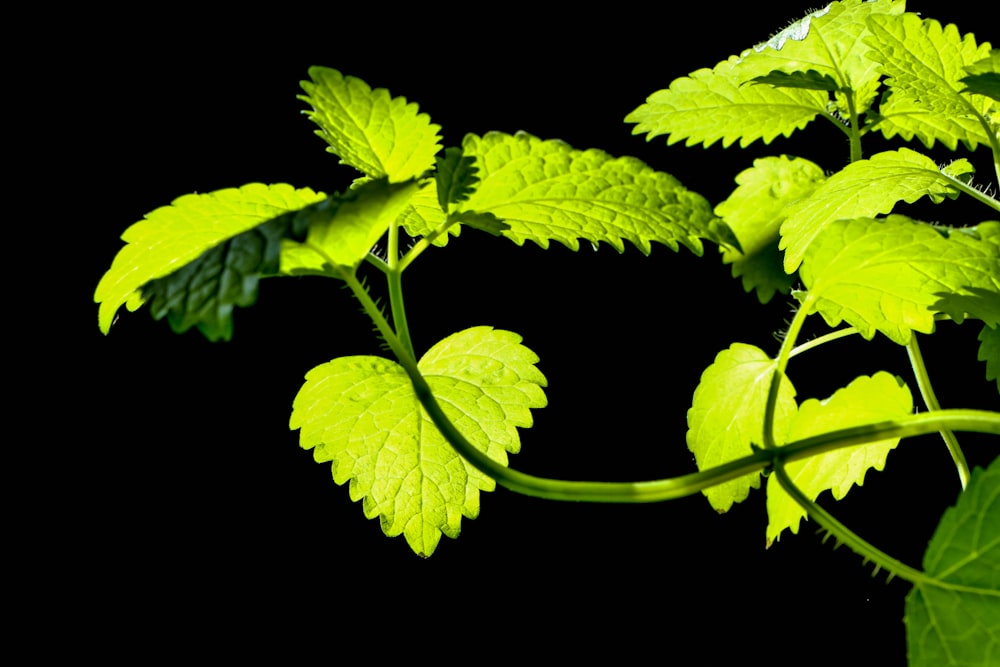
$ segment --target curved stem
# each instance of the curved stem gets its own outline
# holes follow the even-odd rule
[[[774,474],[782,489],[807,511],[809,516],[836,539],[867,560],[875,563],[876,567],[884,569],[914,584],[924,582],[929,579],[924,573],[888,555],[860,537],[837,520],[823,508],[807,497],[791,480],[782,464],[778,463],[775,467]]]
[[[920,350],[916,335],[913,334],[907,347],[907,351],[919,391],[928,410],[933,411],[940,410],[941,408],[934,391]],[[967,462],[956,438],[952,431],[945,429],[940,432],[947,448],[956,466],[962,488],[966,489],[970,474]]]

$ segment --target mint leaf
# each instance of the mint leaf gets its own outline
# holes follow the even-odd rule
[[[870,159],[856,161],[830,177],[809,196],[793,204],[787,211],[787,217],[780,227],[781,241],[779,247],[785,251],[785,271],[791,273],[797,269],[807,248],[828,223],[841,218],[866,217],[889,213],[899,201],[912,203],[927,195],[933,203],[940,203],[945,197],[956,198],[960,192],[954,181],[956,175],[971,172],[971,165],[964,159],[946,173],[930,158],[907,148],[875,154]]]
[[[989,56],[963,68],[969,74],[958,81],[966,85],[960,92],[978,94],[990,97],[995,101],[1000,101],[1000,49],[992,49]]]
[[[899,16],[873,15],[869,21],[872,36],[865,40],[891,88],[891,93],[880,106],[877,127],[888,139],[898,134],[908,141],[916,137],[929,148],[938,140],[954,151],[959,141],[973,151],[979,143],[990,145],[990,131],[996,133],[996,120],[991,131],[983,125],[983,119],[1000,113],[1000,105],[990,97],[962,94],[966,87],[963,80],[967,75],[966,67],[977,63],[990,56],[989,43],[977,45],[973,34],[961,35],[952,23],[944,27],[936,20],[920,18],[918,14],[906,13]]]
[[[384,178],[361,183],[343,195],[329,200],[316,207],[309,215],[310,223],[306,243],[321,254],[324,261],[329,261],[338,266],[354,268],[367,256],[373,246],[385,233],[390,225],[408,206],[421,186],[414,180],[398,183],[390,183]]]
[[[995,665],[1000,657],[1000,457],[985,469],[974,469],[967,488],[960,496],[956,504],[944,513],[925,553],[923,567],[928,579],[918,581],[906,599],[905,614],[908,654],[911,667],[937,667],[944,665],[987,667]]]
[[[794,277],[784,272],[778,247],[780,226],[791,204],[811,194],[825,179],[824,171],[817,165],[808,160],[782,156],[760,158],[754,161],[753,167],[742,172],[736,177],[737,187],[729,197],[715,208],[715,213],[724,220],[733,231],[739,241],[742,252],[726,248],[722,250],[723,261],[732,264],[732,276],[741,277],[745,291],[756,289],[760,303],[767,303],[776,292],[789,293]]]
[[[830,91],[835,91],[833,103],[840,109],[848,109],[843,91],[852,91],[855,113],[863,113],[876,96],[880,79],[876,62],[869,57],[869,48],[863,40],[868,33],[866,19],[873,14],[903,12],[903,3],[881,0],[874,2],[849,1],[834,2],[794,23],[768,41],[718,64],[713,69],[702,69],[673,81],[668,89],[655,92],[624,120],[636,124],[633,134],[647,133],[649,139],[665,134],[669,145],[685,139],[688,146],[703,143],[707,146],[721,139],[724,147],[738,140],[741,148],[760,138],[766,143],[803,128],[818,114],[828,114],[831,107]],[[771,85],[745,85],[752,82]]]
[[[899,418],[912,413],[913,405],[911,393],[902,379],[880,371],[873,376],[861,376],[823,401],[812,399],[803,402],[789,425],[784,441],[789,442],[843,428]],[[812,501],[823,491],[830,490],[836,500],[842,499],[854,485],[862,486],[868,469],[883,470],[888,453],[900,442],[898,438],[838,450],[785,464],[785,470],[797,487]],[[778,540],[786,528],[795,534],[806,511],[784,491],[775,476],[768,479],[767,494],[768,525],[766,533],[768,546]]]
[[[665,134],[669,146],[684,140],[687,147],[702,143],[707,147],[721,140],[724,148],[738,141],[742,149],[760,138],[766,145],[780,135],[786,137],[803,128],[827,107],[828,95],[821,91],[796,88],[778,88],[762,85],[742,85],[755,77],[769,73],[742,66],[742,58],[733,56],[710,69],[704,68],[671,82],[669,88],[652,93],[643,104],[626,116],[625,123],[635,123],[632,134],[647,134],[647,141]]]
[[[221,245],[275,218],[321,200],[325,196],[308,189],[295,189],[286,184],[267,185],[256,183],[240,187],[180,197],[167,206],[156,209],[126,229],[121,238],[127,243],[118,253],[96,288],[94,298],[99,305],[99,327],[107,334],[119,308],[125,303],[131,312],[137,309],[149,298],[140,291],[144,286],[178,271],[207,252],[217,249],[200,266],[178,276],[178,282],[173,286],[162,283],[151,290],[158,299],[160,315],[169,313],[176,299],[194,298],[192,310],[205,314],[206,335],[225,338],[232,329],[225,312],[233,306],[249,304],[256,287],[256,274],[274,270],[274,239],[281,234],[273,225],[225,246]],[[174,314],[174,320],[184,327],[193,323],[182,314]]]
[[[391,97],[387,89],[371,89],[368,84],[358,78],[343,75],[337,70],[321,67],[309,68],[310,80],[300,83],[306,94],[298,97],[313,107],[306,115],[321,128],[315,132],[330,144],[327,150],[341,157],[341,163],[351,166],[372,178],[386,177],[393,183],[420,177],[434,167],[434,157],[440,148],[439,126],[430,123],[428,114],[418,113],[418,106],[402,97]]]
[[[404,369],[393,361],[371,356],[342,357],[312,369],[294,401],[289,428],[300,429],[300,446],[313,450],[317,462],[332,461],[334,481],[342,485],[350,480],[350,497],[362,501],[366,517],[378,517],[387,536],[404,535],[412,550],[425,558],[433,553],[442,535],[458,537],[462,517],[475,518],[479,512],[479,491],[493,491],[496,483],[464,461],[439,433],[421,407]],[[506,464],[507,452],[518,452],[520,444],[517,428],[532,426],[531,408],[545,407],[545,377],[536,369],[537,356],[521,344],[520,335],[487,327],[477,327],[454,334],[434,345],[418,364],[444,411],[468,440],[497,461]]]
[[[913,330],[929,334],[934,328],[934,315],[939,303],[952,303],[950,296],[987,299],[1000,291],[1000,270],[995,246],[960,233],[945,234],[931,226],[894,214],[883,220],[869,219],[838,220],[829,224],[807,250],[800,274],[809,291],[806,298],[832,327],[845,320],[869,340],[877,330],[899,344],[907,344]]]
[[[869,34],[867,18],[875,14],[898,15],[904,11],[904,3],[885,0],[866,2],[859,0],[849,0],[844,2],[834,2],[802,19],[755,49],[746,59],[753,58],[754,66],[771,70],[765,76],[772,85],[795,85],[810,84],[805,87],[835,92],[834,103],[828,110],[837,109],[844,117],[853,106],[853,112],[859,115],[865,112],[873,102],[880,86],[880,74],[865,39]],[[848,105],[845,95],[849,90],[853,98],[853,105]],[[795,34],[797,39],[785,39],[789,34]]]
[[[1000,327],[991,327],[985,325],[978,338],[981,343],[977,359],[986,363],[986,379],[995,379],[997,382],[998,393],[1000,393]]]
[[[508,225],[502,234],[520,245],[529,240],[546,249],[552,240],[577,251],[580,238],[594,243],[605,242],[622,252],[626,239],[648,255],[652,240],[677,250],[679,242],[700,255],[703,251],[700,239],[704,238],[720,244],[735,245],[736,241],[729,229],[712,214],[711,207],[703,197],[685,188],[671,175],[656,171],[637,159],[629,157],[615,158],[600,150],[577,150],[558,140],[542,140],[525,133],[514,135],[491,132],[482,137],[467,135],[463,144],[463,153],[475,157],[480,179],[479,186],[462,206],[462,210],[491,213]]]
[[[753,454],[752,444],[763,445],[763,415],[776,363],[757,347],[735,343],[716,356],[715,360],[703,373],[687,415],[688,429],[686,437],[687,445],[694,455],[700,471]],[[725,512],[734,504],[747,498],[751,488],[759,488],[760,472],[703,490],[714,510]],[[783,432],[796,410],[795,389],[786,377],[781,384],[775,414],[775,431]]]

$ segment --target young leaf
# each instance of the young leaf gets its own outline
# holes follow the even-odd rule
[[[880,372],[871,377],[861,376],[823,401],[812,399],[803,402],[789,425],[784,441],[788,442],[842,428],[898,418],[913,413],[912,397],[905,383],[888,373]],[[831,490],[835,499],[842,499],[853,485],[862,486],[867,469],[883,470],[888,453],[899,443],[898,438],[837,450],[784,465],[789,477],[808,498],[814,501],[822,491]],[[800,521],[807,512],[783,490],[775,476],[770,476],[767,488],[767,508],[769,520],[766,535],[768,546],[778,540],[785,529],[797,534]]]
[[[461,206],[462,210],[490,213],[510,226],[502,234],[520,245],[529,239],[545,249],[554,240],[574,250],[578,249],[580,238],[594,243],[605,241],[621,252],[624,248],[623,240],[628,240],[646,254],[651,251],[650,241],[657,241],[677,251],[678,242],[700,255],[703,251],[700,239],[705,238],[722,245],[738,245],[731,231],[712,214],[711,207],[703,197],[685,188],[672,176],[652,169],[639,160],[629,157],[616,158],[596,149],[579,151],[558,140],[545,141],[524,133],[513,135],[491,132],[482,137],[467,135],[463,144],[463,153],[475,157],[481,181],[477,189]]]
[[[693,403],[687,414],[688,428],[686,438],[688,447],[694,455],[700,471],[753,454],[753,444],[763,445],[763,415],[776,363],[757,347],[736,342],[715,357],[715,361],[703,373],[693,397]],[[760,472],[705,489],[704,493],[714,509],[725,513],[734,503],[743,501],[749,494],[750,488],[759,488]],[[775,430],[783,433],[796,410],[795,389],[785,377],[781,384],[775,412]]]
[[[939,204],[945,197],[956,198],[960,192],[954,182],[957,177],[974,171],[967,160],[962,159],[942,170],[929,158],[905,147],[898,150],[879,153],[870,158],[852,163],[826,180],[812,195],[797,202],[790,207],[780,229],[781,237],[780,248],[785,251],[785,271],[791,273],[797,269],[807,248],[826,225],[837,219],[888,214],[899,201],[912,203],[925,196]]]
[[[723,261],[732,264],[732,276],[742,278],[745,291],[756,289],[760,303],[767,303],[776,291],[788,294],[794,277],[784,272],[778,247],[779,235],[778,230],[786,215],[786,211],[791,204],[811,194],[825,179],[823,169],[808,160],[782,156],[760,158],[754,161],[753,167],[742,172],[736,177],[737,187],[729,197],[715,208],[715,213],[725,221],[739,240],[742,252],[727,248],[722,250]]]
[[[96,288],[94,298],[99,305],[99,327],[107,334],[118,310],[126,301],[130,311],[136,310],[148,298],[139,290],[151,282],[172,274],[210,250],[275,218],[323,199],[324,195],[308,189],[295,189],[286,184],[267,185],[254,183],[242,187],[180,197],[169,205],[156,209],[126,229],[121,238],[126,244],[118,253]],[[215,276],[198,282],[191,294],[197,296],[202,307],[215,296],[222,297],[214,314],[208,314],[214,333],[224,336],[227,327],[224,323],[225,301],[235,305],[253,300],[247,295],[255,291],[256,279],[251,277],[261,269],[270,272],[273,247],[265,243],[267,262],[255,269],[258,260],[242,256],[245,248],[256,254],[262,250],[257,241],[247,238],[227,248],[238,255],[211,258],[205,265]],[[165,288],[164,297],[170,293],[175,288]],[[273,236],[269,231],[262,236],[267,239]],[[189,290],[180,286],[181,293]]]
[[[440,148],[439,126],[430,123],[429,115],[418,113],[418,106],[401,97],[392,97],[386,89],[372,89],[363,81],[330,68],[313,67],[308,70],[312,81],[302,81],[301,85],[306,94],[298,97],[313,107],[307,114],[320,128],[316,133],[330,144],[327,150],[339,156],[342,163],[353,167],[372,178],[386,177],[393,183],[420,177],[434,166],[434,157]]]
[[[819,114],[825,111],[829,97],[824,91],[795,88],[780,88],[764,85],[742,85],[755,77],[767,73],[743,66],[742,57],[733,56],[710,69],[704,68],[671,82],[669,88],[652,93],[643,104],[626,116],[625,123],[634,123],[633,134],[647,134],[647,140],[666,134],[668,146],[684,140],[687,147],[702,143],[707,147],[720,140],[725,148],[737,141],[742,149],[760,138],[767,145],[778,136],[790,136],[792,132],[803,128]]]
[[[835,92],[838,110],[845,111],[849,108],[842,96],[849,90],[853,98],[854,112],[859,115],[865,112],[875,98],[880,84],[878,64],[871,56],[870,49],[865,40],[870,34],[866,19],[875,14],[898,15],[903,12],[905,3],[892,0],[879,0],[872,2],[848,0],[843,2],[834,2],[793,24],[767,42],[754,48],[754,52],[743,54],[746,61],[752,60],[753,67],[769,70],[766,75],[754,77],[755,81],[764,82],[777,86],[795,86]]]
[[[898,13],[903,11],[903,3],[884,0],[873,2],[849,1],[833,3],[797,21],[768,41],[718,64],[712,69],[701,69],[671,83],[669,89],[656,91],[624,120],[636,124],[632,134],[647,133],[649,139],[665,134],[669,145],[685,139],[688,146],[703,142],[707,146],[721,139],[724,147],[738,140],[742,148],[759,139],[769,144],[777,135],[788,136],[794,131],[803,128],[818,114],[827,113],[830,97],[827,91],[853,91],[856,112],[863,112],[875,96],[879,83],[879,75],[862,38],[868,34],[866,18],[877,13]],[[746,85],[754,82],[770,85]]]
[[[986,379],[995,379],[997,382],[998,393],[1000,393],[1000,326],[992,327],[984,326],[978,338],[981,344],[978,354],[977,359],[986,363]]]
[[[929,225],[894,214],[883,220],[870,219],[838,220],[829,224],[808,249],[799,274],[809,290],[806,298],[832,327],[845,320],[869,340],[877,330],[899,344],[907,344],[913,330],[925,333],[933,332],[935,311],[939,303],[951,303],[947,295],[975,297],[992,306],[984,306],[980,313],[1000,312],[1000,266],[995,246],[960,233],[949,236]],[[987,321],[991,327],[998,322]]]
[[[990,43],[977,45],[973,34],[960,35],[956,26],[950,24],[943,28],[937,20],[921,18],[918,14],[908,13],[899,16],[874,15],[868,22],[873,35],[865,41],[873,50],[872,57],[880,62],[880,69],[887,77],[892,92],[879,107],[880,118],[876,126],[888,139],[898,134],[908,141],[915,136],[929,148],[938,140],[954,151],[959,140],[973,151],[979,143],[990,144],[990,133],[997,130],[996,114],[1000,112],[1000,105],[989,97],[963,93],[966,87],[962,81],[967,75],[965,68],[990,56]],[[985,117],[994,117],[992,131],[984,125]]]
[[[1000,49],[992,49],[989,56],[970,65],[964,67],[968,75],[960,79],[961,83],[965,84],[965,88],[960,91],[964,93],[972,93],[987,96],[996,101],[1000,101]]]
[[[987,467],[973,470],[967,489],[960,495],[956,504],[944,513],[924,555],[923,568],[929,579],[918,581],[906,599],[905,618],[909,663],[911,667],[937,667],[941,665],[962,665],[988,667],[995,664],[1000,654],[1000,457]]]
[[[404,369],[394,362],[376,357],[341,357],[311,370],[295,399],[289,427],[300,430],[300,446],[313,450],[317,462],[331,461],[336,484],[350,483],[351,500],[364,499],[363,508],[368,519],[378,516],[387,536],[404,535],[412,550],[425,558],[433,553],[442,534],[457,538],[462,517],[475,518],[479,511],[479,491],[492,491],[496,483],[464,461],[439,433],[421,407]],[[520,344],[520,335],[487,327],[477,327],[454,334],[433,346],[418,364],[444,410],[467,439],[497,461],[506,464],[506,452],[518,452],[520,445],[517,427],[532,426],[530,409],[545,407],[545,378],[535,366],[538,356]]]

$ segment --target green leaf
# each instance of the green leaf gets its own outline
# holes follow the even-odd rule
[[[984,326],[978,337],[981,344],[978,354],[977,359],[986,363],[986,379],[995,379],[997,382],[998,393],[1000,393],[1000,327],[992,327]]]
[[[397,219],[410,204],[421,185],[415,180],[398,183],[390,183],[384,178],[360,184],[340,197],[332,198],[311,213],[306,243],[322,252],[323,258],[338,266],[355,268],[368,254],[374,245],[385,233],[392,222]]]
[[[722,250],[723,261],[732,264],[732,276],[741,278],[745,290],[756,289],[760,303],[767,303],[775,292],[789,293],[794,277],[784,272],[778,247],[779,237],[778,231],[791,204],[811,194],[825,179],[824,171],[810,160],[782,156],[760,158],[754,161],[753,167],[742,172],[736,177],[737,187],[729,197],[715,208],[715,213],[725,221],[738,239],[743,253],[727,248]]]
[[[982,119],[1000,112],[1000,106],[989,97],[963,94],[967,66],[974,65],[990,55],[990,44],[977,45],[972,34],[960,35],[953,23],[943,27],[934,19],[921,19],[918,14],[906,13],[899,16],[873,15],[868,23],[873,35],[865,40],[872,49],[872,57],[879,61],[881,73],[886,74],[891,93],[879,107],[880,119],[876,126],[888,139],[898,134],[908,141],[916,137],[929,148],[938,140],[954,151],[959,140],[972,151],[981,143],[989,145],[991,136]]]
[[[944,513],[925,553],[923,567],[928,579],[917,582],[905,601],[905,618],[910,667],[940,667],[946,665],[985,667],[995,666],[1000,655],[1000,458],[996,458],[986,469],[978,468],[973,471],[967,488],[960,496],[956,504]]]
[[[721,139],[724,147],[738,140],[742,148],[758,139],[768,143],[780,135],[788,137],[793,131],[804,128],[817,114],[827,114],[831,104],[829,90],[853,91],[855,112],[862,113],[875,97],[879,83],[877,64],[869,56],[869,48],[862,38],[868,34],[866,18],[877,13],[900,13],[904,3],[887,0],[868,2],[849,0],[845,2],[834,2],[794,23],[768,41],[718,64],[712,69],[701,69],[673,81],[668,89],[655,92],[624,120],[636,124],[633,134],[648,133],[648,139],[667,134],[669,145],[685,139],[688,146],[699,143],[709,145]],[[838,91],[837,106],[847,107]],[[744,85],[754,81],[770,85]]]
[[[425,557],[432,555],[442,534],[457,538],[462,517],[475,518],[479,512],[479,491],[492,491],[496,483],[464,461],[439,433],[421,407],[404,369],[394,362],[373,356],[341,357],[311,370],[295,399],[289,427],[300,430],[300,446],[313,450],[317,462],[332,461],[334,481],[339,485],[350,481],[350,497],[362,501],[366,517],[378,517],[387,536],[403,535],[414,552]],[[454,334],[433,346],[418,364],[446,414],[469,441],[497,461],[507,464],[507,452],[518,452],[520,444],[517,428],[532,426],[530,409],[545,407],[545,378],[535,366],[538,356],[520,344],[520,335],[487,327],[477,327]]]
[[[861,376],[825,400],[811,399],[803,402],[789,425],[784,441],[790,442],[837,429],[883,421],[888,421],[911,414],[913,409],[912,395],[903,380],[884,372],[870,376]],[[854,485],[862,486],[868,469],[883,470],[888,453],[898,445],[900,439],[896,438],[838,450],[785,464],[785,470],[796,486],[812,501],[822,492],[830,489],[835,499],[842,499]],[[786,528],[795,534],[806,511],[783,490],[775,475],[768,479],[767,494],[768,527],[766,533],[768,546],[778,540]]]
[[[856,161],[830,177],[808,197],[790,206],[780,230],[781,236],[780,248],[785,251],[785,271],[791,273],[797,269],[806,250],[827,224],[842,218],[867,217],[889,213],[900,200],[911,204],[925,196],[939,204],[945,197],[956,198],[960,192],[954,181],[957,175],[971,171],[971,165],[964,159],[946,173],[930,158],[907,148],[875,154],[869,159]]]
[[[975,297],[994,295],[1000,290],[1000,271],[995,246],[960,233],[947,234],[929,225],[894,214],[883,220],[870,219],[838,220],[828,225],[808,249],[799,274],[809,290],[806,299],[814,312],[819,311],[830,326],[836,326],[843,320],[854,326],[868,340],[877,330],[899,344],[908,344],[912,330],[930,334],[934,328],[934,315],[940,304],[949,302],[948,295]]]
[[[439,126],[430,123],[428,114],[418,113],[418,106],[402,97],[392,97],[386,89],[372,89],[364,81],[329,68],[313,67],[308,70],[312,81],[302,81],[301,85],[306,94],[298,97],[313,107],[307,114],[320,128],[316,133],[330,144],[327,150],[341,157],[341,163],[354,167],[371,178],[387,177],[393,183],[420,177],[434,167],[434,157],[440,148]]]
[[[215,334],[223,336],[231,326],[225,324],[226,303],[241,305],[250,301],[249,293],[255,292],[257,268],[270,273],[273,257],[273,229],[260,230],[261,239],[252,234],[228,246],[222,244],[275,218],[323,199],[324,195],[283,184],[267,185],[256,183],[242,187],[180,197],[169,205],[156,209],[128,228],[120,238],[127,243],[118,253],[96,288],[94,298],[99,305],[99,327],[107,334],[119,308],[126,303],[130,312],[138,309],[146,299],[140,289],[151,282],[175,273],[207,252],[216,249],[212,257],[205,260],[204,268],[216,273],[214,279],[203,274],[190,292],[204,308],[215,296],[217,308],[214,314],[208,313],[207,325]],[[175,289],[165,287],[163,297]],[[189,290],[181,286],[181,294]]]
[[[481,181],[478,188],[463,205],[463,210],[490,213],[510,226],[502,234],[520,245],[529,239],[545,249],[554,240],[574,250],[578,250],[580,238],[595,244],[603,241],[623,252],[625,239],[648,255],[653,240],[677,251],[679,242],[700,255],[703,251],[700,239],[704,238],[720,244],[736,245],[736,241],[729,229],[712,214],[711,207],[703,197],[686,189],[672,176],[652,169],[639,160],[629,157],[616,158],[596,149],[579,151],[558,140],[545,141],[524,133],[513,135],[491,132],[482,137],[467,134],[463,146],[464,154],[475,157]]]
[[[687,147],[702,143],[707,147],[720,140],[725,148],[737,141],[742,149],[760,138],[766,145],[780,135],[787,137],[804,127],[827,108],[828,96],[822,91],[743,84],[762,74],[751,68],[742,67],[741,57],[733,56],[710,69],[704,68],[671,82],[669,88],[652,93],[643,104],[626,116],[625,123],[634,123],[633,134],[647,134],[647,140],[666,134],[668,146],[684,140]]]
[[[965,85],[961,92],[983,95],[991,98],[995,101],[1000,101],[1000,49],[992,49],[989,56],[963,68],[969,74],[959,80]]]
[[[763,445],[763,416],[776,363],[757,347],[735,342],[730,348],[719,353],[712,364],[703,372],[688,413],[687,445],[694,455],[700,471],[753,454],[753,445]],[[735,503],[747,499],[750,489],[759,487],[761,473],[755,473],[703,490],[714,510],[725,512]],[[775,413],[775,431],[783,432],[796,411],[795,390],[790,381],[784,377],[780,388]]]

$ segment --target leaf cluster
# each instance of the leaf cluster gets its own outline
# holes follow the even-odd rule
[[[624,118],[636,133],[690,146],[770,144],[819,120],[831,123],[848,139],[849,162],[836,170],[790,154],[761,157],[736,177],[736,189],[717,205],[640,160],[521,133],[468,134],[458,146],[443,148],[439,127],[414,103],[331,68],[312,67],[299,95],[329,152],[358,173],[352,184],[330,195],[285,184],[261,184],[183,196],[126,229],[122,248],[95,290],[101,331],[108,332],[122,306],[134,311],[143,305],[179,333],[194,328],[213,341],[232,338],[234,309],[255,304],[260,279],[299,275],[333,279],[351,290],[393,355],[337,357],[310,370],[293,403],[290,426],[318,462],[331,463],[334,478],[389,537],[402,535],[414,552],[427,558],[444,536],[458,537],[462,518],[478,517],[481,493],[499,485],[544,498],[643,503],[702,492],[720,513],[765,487],[768,546],[809,518],[878,567],[914,583],[906,617],[912,664],[983,664],[1000,653],[1000,582],[997,578],[998,466],[969,471],[954,431],[1000,434],[1000,412],[940,408],[921,357],[918,335],[931,335],[942,321],[976,327],[985,377],[1000,384],[1000,202],[972,183],[976,170],[966,156],[942,164],[910,145],[865,156],[867,136],[990,154],[1000,182],[1000,52],[951,26],[906,11],[902,0],[842,0],[805,16],[763,43],[674,81]],[[547,402],[538,358],[515,333],[478,325],[451,334],[419,355],[412,342],[402,295],[403,273],[430,249],[442,249],[466,227],[521,245],[609,245],[621,253],[629,243],[648,256],[654,243],[702,256],[707,241],[762,304],[783,293],[795,298],[794,315],[776,353],[735,341],[704,371],[688,411],[686,441],[699,471],[683,477],[628,484],[550,480],[508,468],[508,455],[520,451],[520,433]],[[837,500],[880,470],[905,438],[939,431],[967,490],[942,520],[920,571],[896,561],[840,524],[817,502],[827,490]],[[791,360],[854,333],[869,341],[879,335],[909,355],[916,385],[885,371],[862,375],[825,397],[798,398]],[[902,214],[899,207],[923,200],[940,205],[961,197],[980,203],[993,216],[969,227],[933,224]],[[798,341],[807,318],[818,313],[828,333],[804,344]],[[361,268],[384,277],[389,310],[375,297]],[[961,621],[938,621],[944,610]]]

